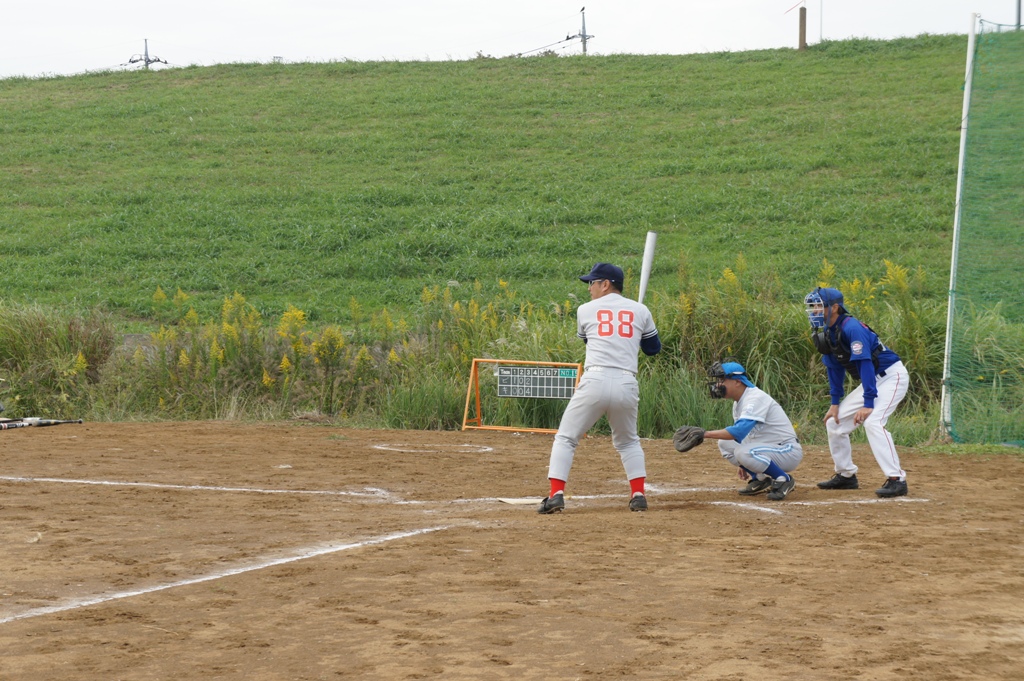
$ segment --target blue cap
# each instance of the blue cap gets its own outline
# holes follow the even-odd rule
[[[725,375],[724,377],[730,379],[738,380],[748,387],[756,387],[749,379],[743,366],[737,362],[726,362],[721,365],[723,371]]]
[[[609,263],[599,263],[594,265],[590,273],[579,277],[580,280],[588,283],[593,281],[604,280],[615,282],[621,286],[624,281],[624,274],[622,269]]]
[[[817,293],[824,307],[829,308],[834,304],[839,304],[845,313],[844,301],[844,297],[841,291],[835,288],[818,288],[812,293]]]

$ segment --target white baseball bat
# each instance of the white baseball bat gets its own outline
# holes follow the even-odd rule
[[[653,231],[648,231],[646,237],[638,296],[638,302],[642,303],[644,299],[653,262],[654,253],[657,237],[657,233]]]

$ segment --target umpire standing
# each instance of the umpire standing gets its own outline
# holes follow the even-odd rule
[[[874,458],[886,476],[886,482],[875,492],[880,497],[886,498],[907,495],[908,487],[891,434],[885,427],[888,419],[905,396],[909,385],[909,374],[896,353],[882,344],[873,330],[864,323],[849,315],[843,305],[843,295],[838,289],[818,287],[805,297],[806,312],[812,328],[812,339],[826,366],[831,396],[831,405],[824,418],[827,430],[830,450],[835,466],[835,476],[816,485],[827,490],[856,489],[860,486],[856,476],[858,468],[853,462],[850,433],[863,424]],[[844,397],[844,383],[847,372],[861,384]]]

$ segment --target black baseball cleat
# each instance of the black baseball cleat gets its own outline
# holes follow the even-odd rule
[[[784,500],[789,493],[794,489],[796,484],[794,479],[791,475],[788,480],[774,480],[771,484],[771,490],[767,495],[768,499],[777,501]]]
[[[638,512],[646,511],[648,507],[647,501],[645,496],[641,494],[638,494],[630,498],[629,504],[629,508],[631,511]]]
[[[564,498],[563,494],[557,494],[552,497],[547,497],[542,500],[537,512],[541,514],[551,514],[563,511],[564,507]]]
[[[817,487],[821,489],[833,490],[859,489],[859,483],[856,474],[846,477],[837,472],[833,477],[826,481],[817,483]]]
[[[738,494],[746,496],[753,496],[768,491],[772,486],[773,481],[770,476],[760,480],[754,478],[750,480],[745,488],[738,490]]]
[[[876,495],[883,498],[890,498],[900,496],[904,496],[908,494],[908,486],[906,481],[902,481],[897,478],[888,478],[882,487],[875,491]]]

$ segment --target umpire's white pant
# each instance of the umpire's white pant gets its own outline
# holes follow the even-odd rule
[[[863,424],[872,453],[886,477],[897,477],[904,481],[907,475],[901,468],[899,458],[890,433],[885,427],[888,419],[905,396],[909,385],[909,374],[901,361],[887,369],[885,376],[876,377],[877,395],[872,412]],[[858,468],[853,462],[850,435],[857,427],[854,423],[854,416],[864,405],[864,391],[862,383],[841,401],[838,412],[839,424],[832,418],[826,424],[830,449],[836,471],[847,476],[857,473]]]
[[[763,474],[773,461],[784,471],[788,473],[794,470],[802,462],[803,454],[801,445],[796,441],[784,444],[769,444],[761,442],[748,442],[741,443],[731,440],[718,440],[718,446],[723,457],[735,466],[744,468],[751,472]]]
[[[637,422],[639,395],[637,379],[632,373],[623,370],[598,367],[587,369],[565,411],[554,439],[550,457],[548,477],[564,481],[568,479],[578,441],[597,421],[602,415],[606,415],[611,428],[613,445],[619,454],[628,480],[646,476],[645,457],[637,432]]]

